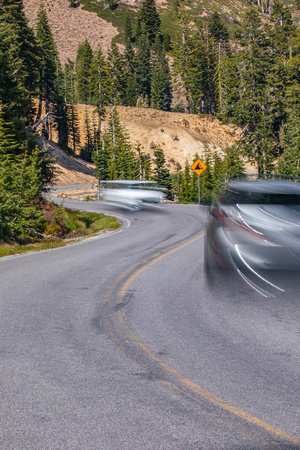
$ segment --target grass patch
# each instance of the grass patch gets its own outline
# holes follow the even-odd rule
[[[100,1],[96,0],[81,0],[81,4],[84,5],[82,9],[88,11],[96,13],[100,17],[111,24],[118,29],[119,35],[114,38],[115,41],[125,44],[124,38],[125,20],[126,11],[130,12],[131,22],[132,20],[133,33],[135,33],[137,12],[136,14],[137,8],[124,4],[120,2],[116,3],[114,8],[110,10],[108,1],[104,0]]]
[[[84,238],[95,236],[102,232],[118,229],[121,224],[113,217],[100,214],[69,209],[53,205],[53,209],[55,212],[48,223],[43,239],[37,239],[22,243],[14,242],[6,242],[0,241],[0,257],[8,256],[30,252],[56,248],[61,247]]]

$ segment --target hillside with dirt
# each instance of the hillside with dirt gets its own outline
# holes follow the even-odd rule
[[[106,54],[111,45],[111,40],[117,33],[117,29],[107,22],[99,17],[94,13],[83,10],[81,6],[71,9],[69,0],[57,0],[53,1],[47,0],[23,0],[25,14],[29,21],[29,26],[35,29],[37,18],[37,13],[40,6],[41,2],[44,4],[51,29],[58,50],[60,61],[63,67],[68,58],[75,62],[78,45],[87,39],[94,50],[99,43],[104,54]]]
[[[131,144],[136,147],[139,143],[143,151],[153,157],[154,146],[159,147],[163,149],[169,169],[174,169],[177,161],[184,167],[186,160],[191,163],[196,153],[202,158],[207,150],[216,151],[222,154],[227,147],[233,145],[237,139],[239,134],[238,130],[233,126],[222,124],[219,120],[212,116],[206,115],[201,116],[197,115],[162,111],[149,108],[135,108],[131,107],[117,106],[116,109],[121,123],[128,135]],[[82,138],[81,145],[84,145],[84,127],[86,115],[90,118],[91,122],[96,122],[97,118],[94,112],[95,108],[91,106],[83,105],[78,105],[78,113],[80,121],[81,133]],[[107,108],[106,119],[103,124],[103,131],[107,126],[110,116],[111,108]]]
[[[239,135],[239,130],[232,126],[223,124],[212,116],[187,115],[183,113],[168,112],[145,108],[134,108],[119,106],[116,107],[120,121],[133,147],[139,144],[143,152],[153,157],[154,147],[160,147],[164,152],[167,166],[172,173],[175,169],[178,161],[183,168],[187,160],[190,165],[196,153],[203,159],[206,151],[216,151],[222,155],[227,147],[233,145]],[[56,184],[62,185],[69,184],[68,179],[72,184],[93,183],[97,180],[93,176],[94,170],[93,165],[76,158],[70,158],[53,142],[47,144],[52,156],[57,158],[57,177]],[[77,105],[80,129],[81,146],[85,145],[85,125],[86,117],[89,117],[90,123],[96,123],[97,118],[93,106]],[[107,126],[111,109],[107,108],[106,120],[102,124],[103,131]],[[56,140],[55,132],[51,139]]]

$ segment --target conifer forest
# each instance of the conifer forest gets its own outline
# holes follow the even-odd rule
[[[100,44],[94,51],[87,39],[79,45],[75,61],[69,60],[62,68],[43,2],[39,8],[36,28],[30,28],[24,12],[22,0],[0,0],[0,240],[27,238],[43,232],[45,221],[42,208],[43,196],[53,179],[53,163],[46,150],[37,145],[37,135],[49,139],[52,129],[56,130],[59,146],[70,155],[74,155],[80,141],[76,104],[94,105],[97,120],[93,122],[86,116],[85,144],[80,150],[80,157],[94,163],[98,180],[131,179],[155,180],[167,190],[169,200],[176,198],[182,202],[198,202],[197,176],[191,169],[188,161],[184,168],[178,163],[173,174],[167,169],[163,150],[154,144],[152,159],[138,144],[133,147],[114,107],[118,105],[149,108],[165,111],[214,116],[224,123],[233,123],[242,130],[240,139],[222,155],[210,151],[201,156],[208,168],[201,176],[201,203],[210,205],[225,179],[245,172],[244,161],[252,163],[260,175],[300,176],[300,26],[293,17],[294,10],[300,9],[299,0],[291,7],[277,0],[263,4],[258,0],[243,0],[247,7],[240,21],[230,25],[216,11],[205,17],[193,17],[193,23],[183,1],[173,1],[171,7],[172,19],[168,25],[153,0],[143,0],[137,10],[122,7],[119,41],[113,39],[109,53],[104,55]],[[107,11],[117,11],[120,6],[116,0],[107,0]],[[103,121],[110,106],[109,125],[104,130]],[[82,4],[92,9],[95,2],[87,0]],[[78,7],[79,2],[70,0],[70,8]]]

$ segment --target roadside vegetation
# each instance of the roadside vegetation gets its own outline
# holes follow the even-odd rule
[[[0,257],[25,253],[29,251],[36,251],[61,247],[88,237],[95,236],[100,233],[117,229],[121,224],[113,217],[95,213],[74,210],[55,205],[51,202],[43,201],[40,207],[41,214],[43,214],[43,232],[37,233],[36,230],[28,229],[26,234],[20,235],[13,239],[9,238],[0,240]]]

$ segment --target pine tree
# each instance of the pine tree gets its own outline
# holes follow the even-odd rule
[[[69,105],[67,110],[68,118],[67,116],[68,124],[68,135],[69,139],[68,144],[69,142],[68,149],[72,148],[71,149],[72,155],[76,155],[77,150],[80,145],[80,141],[79,122],[78,115],[76,107],[76,105],[72,104],[70,105]]]
[[[28,25],[28,21],[24,13],[22,0],[0,0],[0,22],[5,29],[7,27],[9,34],[11,47],[14,47],[14,57],[17,64],[14,69],[17,70],[18,78],[22,83],[25,88],[30,94],[34,94],[38,86],[39,70],[38,52],[37,43],[33,31]]]
[[[168,199],[172,199],[172,183],[170,171],[165,166],[166,162],[163,150],[159,147],[155,147],[154,154],[154,166],[155,164],[154,171],[153,180],[157,182],[159,186],[166,189],[166,194]]]
[[[76,57],[76,84],[77,98],[79,103],[90,104],[92,103],[91,73],[91,69],[93,58],[93,52],[91,47],[87,39],[83,43],[78,46]]]
[[[125,40],[126,44],[129,40],[131,42],[133,38],[133,31],[132,27],[131,16],[128,10],[126,8],[125,17],[125,29],[124,33],[125,37]]]
[[[243,30],[241,43],[244,47],[244,51],[238,68],[240,81],[240,96],[234,108],[235,118],[238,125],[243,127],[242,138],[239,143],[239,148],[257,168],[259,174],[266,173],[270,173],[273,169],[273,165],[276,155],[276,137],[273,131],[273,118],[271,112],[271,105],[272,99],[270,95],[270,88],[267,81],[273,64],[273,54],[272,50],[268,45],[268,37],[260,26],[260,20],[257,13],[253,10],[248,12],[243,23]]]
[[[38,67],[36,55],[37,49],[32,31],[29,28],[22,9],[23,6],[21,1],[1,0],[0,6],[0,100],[6,123],[10,123],[11,131],[16,135],[18,140],[22,141],[27,139],[26,132],[32,123],[34,110],[32,100],[37,80],[37,67]]]
[[[178,162],[176,162],[176,168],[174,172],[172,174],[172,192],[174,197],[174,201],[177,201],[179,198],[180,193],[181,189],[182,181],[183,177],[182,174],[182,167],[180,163]]]
[[[54,99],[57,93],[55,88],[57,87],[56,80],[59,63],[58,55],[51,29],[48,22],[46,11],[42,2],[38,11],[36,35],[40,51],[41,58],[40,67],[40,77],[39,100],[39,105],[38,109],[37,120],[41,119],[43,102],[45,102],[45,115],[51,111],[51,103]],[[48,138],[50,134],[50,121],[48,117],[44,122],[44,127],[45,137]]]
[[[124,55],[124,78],[126,85],[124,98],[122,103],[126,106],[130,106],[135,107],[137,102],[138,94],[138,90],[136,78],[136,57],[130,40],[127,38],[126,45]]]
[[[108,134],[103,133],[101,137],[101,142],[99,138],[95,139],[92,157],[93,162],[96,168],[95,174],[100,182],[110,179],[110,169],[111,147],[111,143],[110,138]]]
[[[138,166],[139,176],[138,175],[139,180],[149,180],[151,175],[151,159],[149,154],[145,154],[141,149],[139,144],[138,144],[135,150],[135,152],[138,156],[137,157]]]
[[[81,148],[80,153],[80,158],[81,158],[89,162],[92,162],[92,155],[94,148],[94,136],[89,117],[86,110],[85,114],[85,118],[84,122],[85,128],[85,145]]]
[[[44,224],[43,215],[33,203],[42,193],[46,191],[46,187],[51,182],[53,175],[53,161],[49,160],[48,153],[38,148],[21,150],[18,149],[19,144],[15,136],[11,134],[9,124],[6,124],[3,118],[3,114],[1,111],[0,118],[0,240],[18,239],[20,237],[25,237],[37,231],[41,231]]]
[[[191,111],[191,92],[189,80],[190,67],[189,63],[190,53],[190,31],[188,25],[188,19],[184,13],[181,13],[178,25],[178,30],[175,37],[174,48],[174,56],[173,69],[175,89],[177,93],[180,97],[185,96],[185,112],[189,114]]]
[[[5,116],[3,110],[0,110],[0,155],[14,155],[18,154],[18,149],[17,151],[18,143],[15,136],[10,132],[11,128],[10,124],[6,123],[4,118]]]
[[[122,100],[126,97],[126,82],[124,76],[124,60],[116,44],[117,43],[112,42],[110,51],[109,51],[107,59],[110,65],[111,75],[111,87],[112,85],[110,104],[114,105],[118,104],[122,104]]]
[[[179,194],[179,201],[184,203],[188,203],[191,202],[191,195],[192,197],[191,188],[191,178],[192,178],[191,174],[190,165],[186,159],[185,166],[183,173],[181,177],[181,182]]]
[[[100,46],[98,46],[95,52],[92,64],[91,79],[91,83],[93,96],[93,100],[98,116],[97,139],[100,139],[102,119],[105,117],[105,106],[109,105],[110,101],[112,97],[112,79],[110,73],[110,67],[108,63],[104,57]]]
[[[208,30],[200,26],[198,30],[189,38],[189,51],[187,60],[188,64],[187,65],[188,69],[186,78],[186,82],[190,93],[190,100],[191,112],[198,113],[214,114],[216,111],[217,100],[216,99],[216,93],[217,89],[216,84],[217,60],[216,49],[216,43],[213,38],[209,35]]]
[[[97,169],[97,176],[101,179],[109,179],[113,180],[122,179],[137,179],[139,176],[139,165],[138,160],[131,147],[127,133],[121,124],[115,107],[113,107],[111,112],[107,130],[102,133],[101,140],[96,142],[96,148],[93,154],[93,159]]]
[[[152,66],[150,48],[148,39],[142,35],[138,42],[138,47],[136,55],[136,81],[138,88],[138,93],[139,97],[138,102],[139,102],[138,106],[150,107],[151,88]]]
[[[285,126],[285,131],[282,144],[283,151],[277,165],[277,169],[280,174],[290,176],[300,176],[300,99],[300,91],[299,84],[297,83],[289,87],[287,91],[287,105],[286,109],[287,113],[287,122]]]
[[[138,14],[138,22],[142,25],[145,35],[149,41],[151,46],[155,41],[156,36],[159,35],[161,21],[158,13],[156,7],[154,0],[143,0],[141,8]]]
[[[233,178],[237,176],[241,176],[245,175],[245,165],[238,148],[236,145],[234,145],[226,149],[225,154],[223,169],[224,181],[228,181],[231,178]]]
[[[214,176],[213,159],[211,154],[207,149],[206,151],[203,160],[207,167],[205,171],[201,174],[200,181],[200,192],[201,204],[208,205],[212,203],[213,196],[214,182]]]
[[[227,72],[227,57],[225,47],[219,41],[216,48],[216,61],[217,59],[215,76],[216,88],[216,95],[218,99],[217,105],[218,118],[225,119],[226,115],[227,97],[227,88],[226,83],[227,75],[226,70]]]
[[[168,62],[163,51],[159,55],[156,64],[153,69],[151,83],[151,107],[157,109],[167,111],[171,111],[172,96],[171,77]]]
[[[80,140],[79,123],[78,114],[76,108],[76,79],[75,66],[74,62],[69,59],[65,65],[63,75],[63,93],[66,117],[64,122],[66,127],[65,132],[65,136],[66,140],[62,144],[64,149],[72,154],[76,154],[77,150],[80,145]]]
[[[214,12],[212,16],[208,26],[209,32],[213,37],[217,43],[222,43],[224,47],[226,47],[228,52],[229,50],[229,33],[225,25],[223,24],[219,15],[217,12]]]
[[[268,35],[271,37],[270,42],[274,56],[273,64],[268,77],[268,83],[270,87],[270,104],[271,114],[273,117],[272,130],[277,139],[279,152],[282,152],[282,137],[284,134],[284,130],[287,119],[287,114],[285,106],[286,102],[286,91],[291,82],[293,85],[293,78],[289,69],[294,47],[293,42],[295,38],[297,39],[296,29],[292,19],[290,9],[283,6],[280,2],[276,1],[273,10],[271,18],[273,22],[274,26],[267,29]]]

